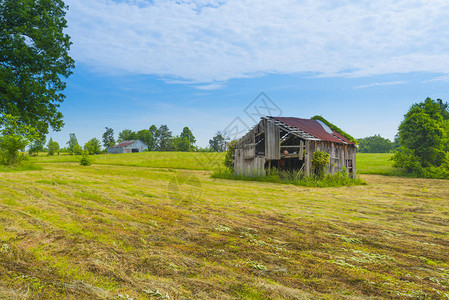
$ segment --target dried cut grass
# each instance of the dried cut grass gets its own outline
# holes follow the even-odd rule
[[[125,297],[138,299],[159,298],[183,299],[196,298],[305,299],[309,298],[336,299],[445,298],[449,285],[449,246],[448,181],[366,175],[362,177],[370,185],[321,189],[273,183],[212,179],[207,171],[185,171],[169,172],[165,169],[155,169],[139,167],[94,165],[87,168],[68,163],[51,163],[39,172],[4,173],[0,178],[0,298],[14,297],[28,299],[105,299]],[[174,195],[168,185],[179,172],[196,177],[201,183],[201,193],[191,193],[190,186],[181,184]]]

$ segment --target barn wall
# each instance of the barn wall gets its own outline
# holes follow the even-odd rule
[[[123,151],[123,147],[110,147],[112,148],[108,148],[108,153],[111,154],[117,154],[124,153]]]
[[[307,141],[306,144],[307,153],[306,154],[306,174],[310,175],[312,172],[312,161],[313,153],[317,151],[321,151],[325,152],[329,154],[330,162],[329,167],[326,173],[334,174],[337,172],[341,171],[342,168],[346,167],[348,172],[350,171],[348,167],[348,160],[352,160],[352,173],[355,178],[356,170],[356,147],[353,145],[338,144],[330,142],[314,141]]]
[[[265,158],[268,160],[279,160],[280,158],[280,131],[279,127],[272,122],[267,121],[269,120],[265,120]]]
[[[130,153],[132,153],[132,149],[138,149],[138,152],[142,152],[146,149],[148,149],[148,147],[146,144],[139,140],[137,140],[137,141],[130,145],[125,147],[114,147],[108,148],[108,153],[111,154]]]
[[[234,164],[234,174],[238,175],[249,176],[265,176],[265,170],[264,166],[265,162],[265,158],[261,156],[258,156],[251,159],[245,159],[245,149],[235,149]]]

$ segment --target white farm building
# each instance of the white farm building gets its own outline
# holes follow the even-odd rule
[[[148,149],[148,147],[146,144],[139,140],[130,140],[128,141],[124,141],[112,147],[108,148],[108,153],[110,154],[129,153],[142,152],[146,149]]]

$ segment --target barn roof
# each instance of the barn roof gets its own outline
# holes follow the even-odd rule
[[[120,147],[127,147],[133,144],[139,140],[127,140],[129,141],[124,141],[118,144],[113,146],[113,148]]]
[[[286,130],[291,131],[295,129],[298,129],[319,140],[343,144],[354,144],[345,137],[333,130],[326,126],[325,124],[312,119],[304,119],[293,117],[266,117],[266,119],[271,120],[275,120],[279,122]]]

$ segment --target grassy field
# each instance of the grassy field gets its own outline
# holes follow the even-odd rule
[[[212,170],[221,166],[224,159],[224,153],[192,152],[144,152],[142,153],[106,155],[99,155],[93,156],[95,164],[145,167],[160,168],[185,169],[194,170]],[[357,153],[357,169],[359,173],[364,174],[393,175],[402,175],[400,171],[394,168],[390,159],[393,154],[387,153],[374,154],[372,153]],[[74,156],[63,154],[59,156],[47,156],[42,152],[39,157],[34,157],[30,160],[42,163],[52,163],[71,162],[78,163],[81,156]]]
[[[449,299],[449,181],[370,175],[360,175],[369,185],[339,188],[307,188],[282,184],[214,179],[210,177],[213,159],[202,153],[145,153],[141,154],[97,156],[94,166],[81,167],[72,156],[33,158],[43,170],[0,173],[0,299],[211,299],[392,299]],[[358,159],[360,172],[388,171],[382,164],[375,166]]]
[[[392,153],[357,153],[357,171],[361,174],[372,174],[394,176],[408,176],[405,172],[393,167],[393,162],[390,160],[393,155]]]
[[[128,154],[100,155],[92,156],[95,164],[107,165],[130,166],[142,167],[161,168],[183,169],[196,170],[212,170],[218,167],[221,167],[224,159],[224,153],[206,152],[157,152],[153,152],[132,153]],[[42,163],[53,163],[70,162],[79,163],[80,156],[63,155],[57,156],[46,156],[45,154],[37,157],[34,157],[30,160]]]

